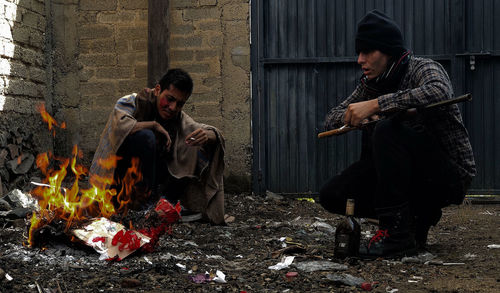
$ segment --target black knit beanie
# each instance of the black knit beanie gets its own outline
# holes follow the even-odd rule
[[[377,10],[372,10],[363,17],[358,24],[358,26],[355,43],[355,48],[357,55],[361,52],[369,52],[374,50],[378,50],[388,55],[396,57],[400,56],[404,52],[406,51],[404,44],[402,33],[397,24],[391,19],[383,13]]]

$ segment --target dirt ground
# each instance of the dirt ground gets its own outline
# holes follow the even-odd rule
[[[329,225],[335,227],[342,217],[325,212],[318,203],[289,198],[272,199],[246,194],[226,195],[226,212],[236,218],[226,226],[215,226],[197,222],[176,224],[172,234],[162,237],[156,251],[152,253],[135,253],[119,262],[100,261],[97,253],[78,244],[53,241],[43,249],[33,249],[22,246],[26,236],[25,220],[13,222],[0,218],[0,268],[12,278],[10,282],[0,273],[0,292],[243,292],[364,292],[359,286],[350,286],[338,281],[331,280],[333,275],[344,278],[348,274],[373,284],[373,292],[500,292],[500,249],[487,247],[493,244],[500,244],[500,205],[464,205],[445,208],[441,222],[430,231],[428,253],[411,259],[365,261],[353,259],[343,262],[333,258],[334,233]],[[212,282],[200,284],[190,279],[197,274],[218,271],[225,274],[225,283]],[[339,264],[325,270],[307,272],[299,265],[309,261],[328,261]],[[292,265],[281,270],[273,270],[268,268],[279,263],[284,255],[295,256]],[[373,231],[375,227],[362,220],[362,231]],[[285,278],[288,272],[298,272],[297,276],[290,279]]]

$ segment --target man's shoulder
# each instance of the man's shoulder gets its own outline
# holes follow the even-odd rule
[[[411,69],[408,71],[412,72],[429,69],[437,69],[445,72],[445,70],[443,66],[438,62],[432,59],[423,57],[412,57],[410,61],[409,68]]]

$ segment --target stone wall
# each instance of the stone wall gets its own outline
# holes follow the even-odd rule
[[[63,156],[69,155],[74,144],[78,144],[84,155],[84,163],[89,164],[97,145],[100,135],[115,101],[123,95],[138,91],[147,85],[147,68],[148,0],[56,0],[46,1],[30,0],[30,5],[45,3],[47,12],[46,47],[45,53],[34,44],[30,44],[27,53],[19,55],[28,58],[37,57],[30,61],[23,61],[23,65],[32,64],[40,67],[40,71],[27,71],[36,79],[23,84],[30,96],[37,96],[41,99],[45,90],[45,99],[51,107],[50,111],[58,121],[66,121],[68,128],[57,134],[54,145],[56,153]],[[182,67],[192,75],[195,85],[194,93],[184,108],[197,121],[215,125],[223,131],[226,138],[227,186],[235,185],[246,190],[250,189],[251,155],[251,108],[250,93],[249,0],[170,0],[170,68]],[[31,34],[23,42],[35,42],[43,33]],[[39,60],[45,60],[47,87],[43,87],[44,62]]]
[[[251,175],[251,117],[250,74],[249,13],[250,5],[248,0],[175,0],[171,2],[170,17],[170,67],[180,67],[186,69],[193,77],[195,86],[193,94],[184,109],[197,120],[217,126],[224,132],[226,139],[226,190],[237,192],[236,188],[249,190]]]
[[[29,171],[33,166],[34,157],[38,154],[52,149],[52,138],[36,107],[45,102],[45,96],[49,88],[50,80],[46,73],[47,66],[46,41],[46,7],[43,0],[0,0],[0,196],[14,188],[20,188],[28,182]]]
[[[53,1],[54,29],[54,67],[56,71],[54,78],[55,87],[54,94],[54,103],[58,110],[57,117],[68,122],[68,132],[65,136],[59,137],[57,145],[63,154],[68,152],[74,144],[78,144],[85,154],[85,160],[89,162],[97,145],[101,131],[116,100],[122,96],[139,90],[146,86],[147,76],[147,9],[148,5],[147,0],[110,0],[104,1],[92,0]]]

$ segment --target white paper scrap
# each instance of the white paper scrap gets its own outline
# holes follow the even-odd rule
[[[276,270],[280,270],[288,267],[292,264],[295,257],[296,256],[285,256],[287,257],[283,258],[281,262],[275,265],[267,267],[269,268],[267,269]]]

